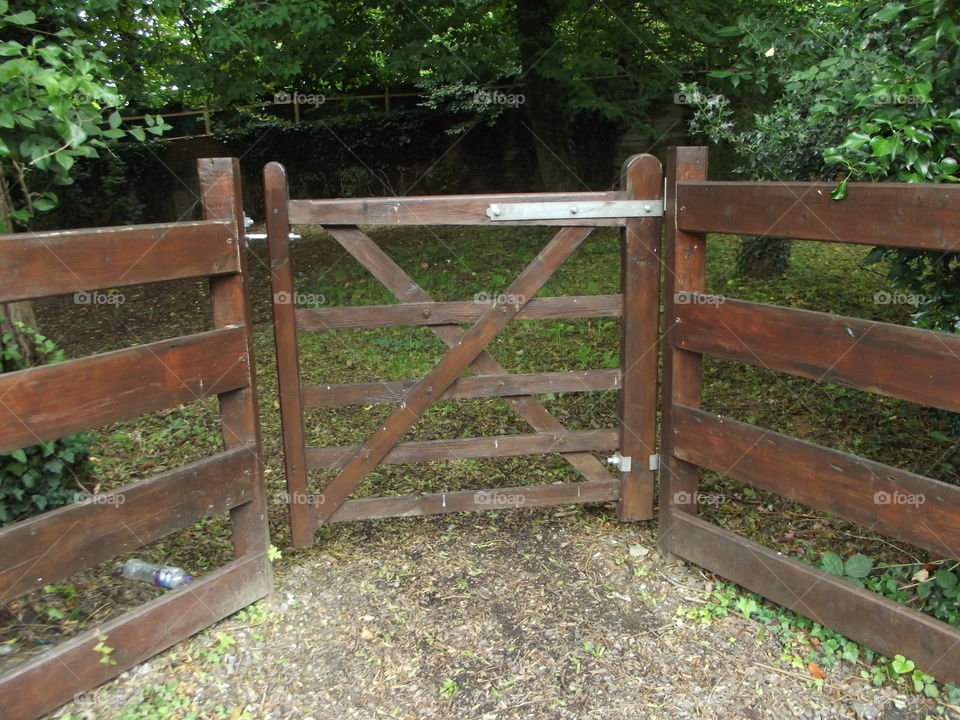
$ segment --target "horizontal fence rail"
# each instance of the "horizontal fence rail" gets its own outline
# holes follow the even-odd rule
[[[351,225],[489,225],[508,226],[512,225],[569,226],[625,226],[625,218],[565,218],[553,220],[493,220],[485,213],[491,205],[538,202],[605,202],[629,199],[624,192],[577,192],[573,193],[543,193],[437,196],[319,200],[289,200],[289,220],[290,224]]]
[[[850,183],[844,200],[833,200],[830,196],[836,185],[827,183],[780,182],[772,183],[685,181],[676,182],[676,223],[679,230],[695,233],[723,233],[950,251],[960,250],[960,232],[956,225],[956,209],[960,201],[960,186],[944,184]]]
[[[675,346],[683,350],[714,355],[744,363],[801,376],[815,380],[873,392],[920,404],[956,411],[960,410],[960,336],[951,334],[816,312],[729,299],[718,305],[708,304],[706,295],[678,293],[676,312],[677,323],[671,333]]]
[[[458,379],[440,396],[440,400],[473,398],[502,397],[555,393],[600,391],[619,389],[621,385],[621,371],[617,369],[603,370],[567,371],[542,373],[485,375]],[[400,402],[418,381],[404,381],[380,382],[317,386],[304,386],[302,390],[302,402],[305,408],[347,405],[362,405]]]
[[[463,301],[447,302],[414,302],[397,305],[359,306],[317,309],[309,308],[295,310],[296,326],[298,330],[321,331],[339,329],[364,329],[407,326],[422,326],[456,324],[477,321],[490,307],[493,302]],[[609,295],[532,298],[517,314],[517,320],[537,320],[606,317],[620,316],[622,312],[622,295]]]
[[[78,293],[105,288],[113,288],[179,279],[239,272],[237,224],[224,220],[205,221],[0,235],[0,260],[4,281],[0,288],[0,302],[31,299],[60,294]],[[84,303],[82,294],[77,301]]]
[[[246,386],[250,379],[243,328],[226,328],[0,375],[0,452],[7,452],[81,431]]]
[[[850,183],[845,200],[831,199],[832,185],[821,183],[744,183],[706,181],[706,151],[698,148],[673,148],[668,162],[667,251],[663,403],[664,409],[660,546],[888,655],[901,653],[943,682],[960,682],[960,630],[696,517],[701,467],[950,558],[960,558],[960,487],[701,410],[703,354],[952,411],[960,411],[960,336],[829,314],[705,295],[706,233],[711,232],[953,251],[960,242],[960,187],[940,185]]]
[[[227,565],[91,629],[0,675],[0,716],[5,720],[38,717],[268,593],[270,583],[269,545],[254,378],[250,309],[245,285],[246,253],[239,240],[242,216],[237,160],[220,158],[198,161],[206,221],[0,236],[0,298],[4,302],[93,289],[119,287],[192,277],[210,278],[214,328],[199,333],[0,375],[0,453],[216,395],[219,401],[223,450],[201,460],[89,496],[78,496],[76,502],[0,529],[0,596],[5,602],[162,538],[206,518],[229,511],[235,559]],[[111,664],[103,663],[94,647],[109,639]]]

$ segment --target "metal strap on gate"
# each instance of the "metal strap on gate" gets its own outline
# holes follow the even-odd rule
[[[586,219],[607,218],[659,217],[664,215],[664,205],[662,200],[614,200],[610,201],[566,202],[543,202],[492,204],[486,209],[486,215],[493,221],[556,220],[571,218],[582,218]]]

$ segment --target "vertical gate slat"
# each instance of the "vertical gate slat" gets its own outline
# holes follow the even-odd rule
[[[660,236],[662,223],[659,218],[628,218],[621,240],[621,280],[623,299],[623,309],[621,321],[621,352],[622,386],[620,401],[621,455],[632,459],[631,470],[620,473],[622,490],[617,516],[622,522],[652,519],[654,475],[649,466],[649,457],[655,453],[659,327]],[[636,155],[627,160],[623,169],[623,185],[629,199],[657,200],[662,197],[662,170],[660,162],[652,155]]]
[[[691,407],[699,407],[701,402],[701,355],[673,347],[671,331],[678,321],[673,306],[677,291],[703,292],[705,285],[706,236],[702,233],[688,233],[677,228],[677,183],[681,181],[699,181],[707,178],[707,149],[703,147],[675,147],[669,149],[667,157],[665,222],[666,226],[666,259],[664,275],[665,312],[663,342],[662,414],[661,427],[661,464],[658,538],[663,552],[669,553],[670,530],[673,523],[671,509],[696,513],[695,497],[699,475],[699,467],[673,457],[673,420],[671,410],[675,402]]]
[[[240,273],[210,278],[214,328],[243,326],[249,383],[246,387],[220,394],[221,431],[226,449],[246,446],[252,448],[256,480],[253,484],[254,495],[250,502],[231,510],[231,525],[235,556],[240,557],[253,552],[265,552],[270,548],[261,446],[259,412],[255,378],[255,361],[248,282],[248,255],[245,240],[238,245]],[[236,223],[239,238],[244,239],[241,177],[237,158],[205,158],[197,160],[205,219],[230,220]],[[269,564],[265,569],[269,583]]]
[[[287,503],[291,526],[292,543],[296,547],[310,546],[313,537],[311,511],[307,503],[308,489],[305,448],[303,410],[295,318],[294,289],[289,244],[288,189],[285,169],[280,163],[268,163],[264,170],[265,214],[269,248],[271,285],[280,405],[285,468],[287,483]]]

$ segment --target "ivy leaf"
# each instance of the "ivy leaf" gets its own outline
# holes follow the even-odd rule
[[[842,200],[846,197],[847,193],[847,179],[844,179],[839,182],[837,186],[831,193],[831,198],[834,200]]]

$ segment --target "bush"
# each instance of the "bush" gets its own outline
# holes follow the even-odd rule
[[[0,455],[0,525],[5,525],[75,501],[82,488],[78,482],[90,475],[89,450],[89,437],[80,433]],[[0,337],[0,364],[4,373],[25,368],[17,343],[9,332]],[[20,329],[33,339],[38,357],[46,364],[64,360],[64,354],[53,342],[30,328],[21,325]]]

